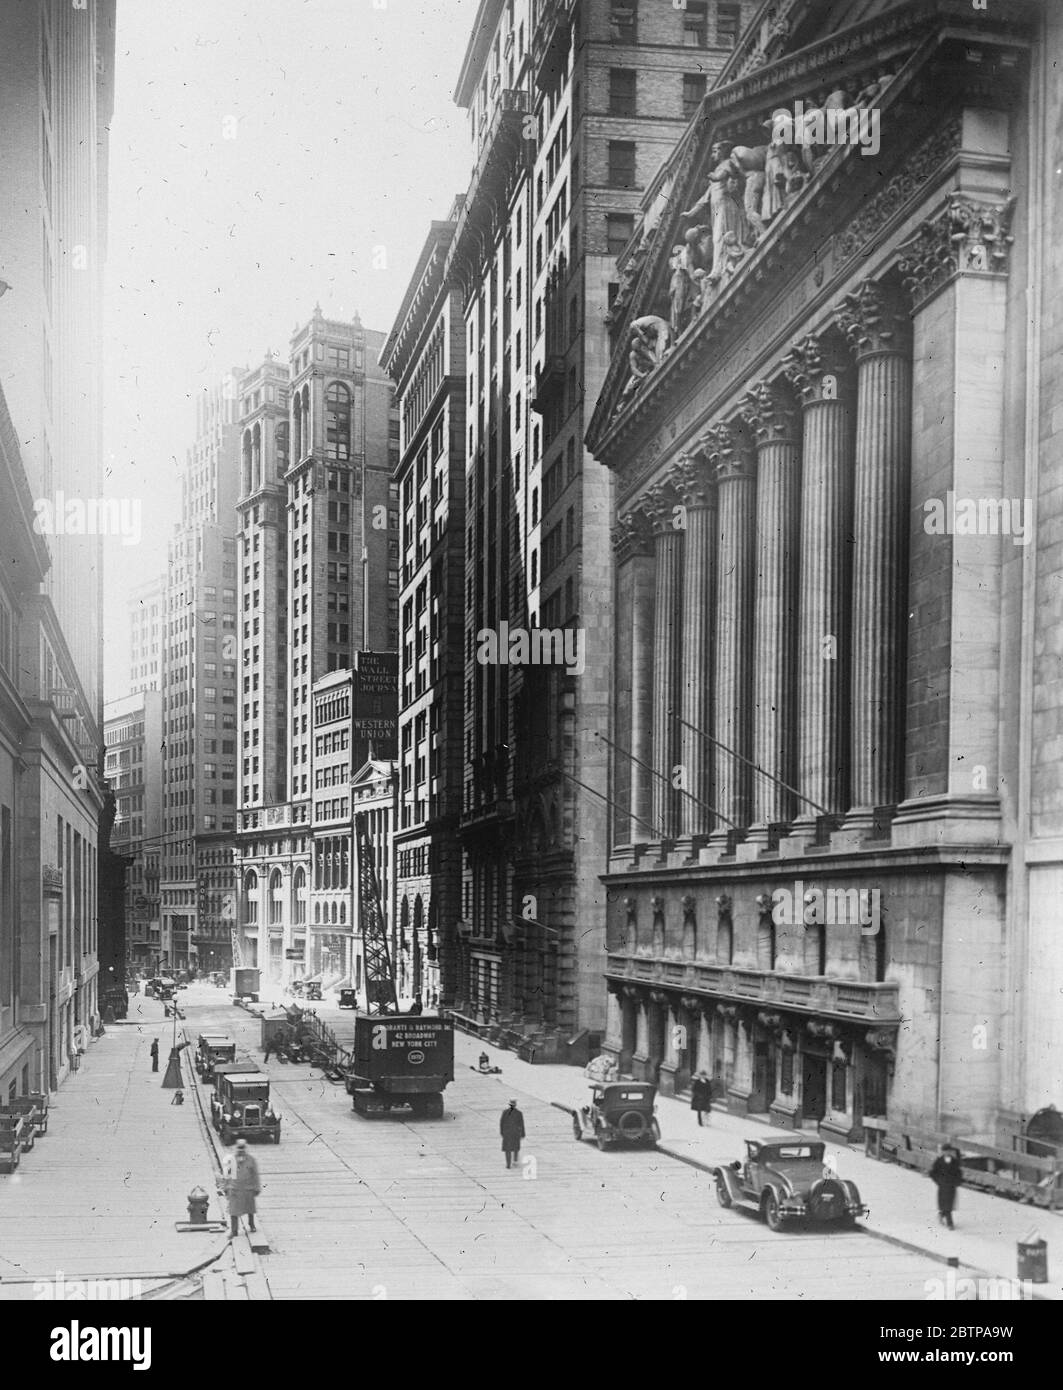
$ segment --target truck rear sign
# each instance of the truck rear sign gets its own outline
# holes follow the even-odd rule
[[[373,1051],[417,1049],[409,1054],[409,1060],[416,1065],[425,1060],[424,1051],[436,1048],[448,1033],[448,1025],[440,1020],[422,1020],[412,1017],[408,1019],[395,1019],[376,1023],[372,1028],[370,1046]]]

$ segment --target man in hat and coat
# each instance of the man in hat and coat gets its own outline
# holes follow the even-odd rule
[[[712,1092],[711,1081],[705,1072],[701,1071],[692,1079],[690,1108],[697,1113],[699,1127],[703,1125],[703,1114],[708,1111],[711,1116]]]
[[[952,1144],[944,1144],[939,1155],[929,1170],[929,1176],[937,1187],[937,1193],[939,1220],[950,1230],[954,1229],[952,1213],[955,1205],[957,1191],[963,1180],[960,1153]]]
[[[159,1066],[159,1044],[157,1038],[152,1041],[150,1049],[150,1054],[152,1065],[152,1072],[158,1072]]]
[[[259,1172],[256,1161],[249,1151],[246,1140],[238,1138],[234,1151],[226,1155],[223,1163],[222,1190],[228,1201],[232,1236],[239,1234],[239,1218],[245,1215],[248,1219],[248,1230],[255,1233],[255,1200],[261,1189]]]
[[[524,1119],[515,1099],[511,1099],[506,1110],[502,1112],[500,1123],[500,1131],[502,1139],[502,1148],[505,1155],[507,1169],[515,1165],[518,1161],[521,1142],[525,1135]]]

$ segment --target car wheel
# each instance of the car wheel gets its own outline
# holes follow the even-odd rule
[[[764,1213],[767,1224],[770,1230],[777,1232],[783,1230],[783,1221],[781,1216],[777,1199],[774,1194],[769,1192],[764,1201]]]
[[[718,1204],[721,1208],[728,1209],[734,1205],[731,1196],[724,1180],[717,1177],[716,1184],[716,1192]]]
[[[576,1142],[582,1142],[582,1128],[578,1116],[573,1115],[572,1119],[573,1133]]]

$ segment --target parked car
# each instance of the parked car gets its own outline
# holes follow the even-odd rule
[[[656,1086],[648,1083],[628,1082],[594,1084],[589,1103],[579,1108],[573,1115],[574,1139],[594,1138],[600,1150],[619,1143],[628,1143],[654,1147],[662,1135],[655,1113]]]
[[[212,1083],[214,1079],[214,1069],[220,1063],[231,1063],[235,1061],[237,1043],[231,1036],[219,1034],[199,1034],[195,1056],[195,1068],[203,1081]]]
[[[348,1008],[357,1009],[358,1005],[358,990],[351,988],[344,988],[339,991],[338,1007],[343,1008]]]
[[[824,1162],[825,1146],[824,1142],[795,1139],[770,1141],[746,1140],[747,1159],[714,1169],[718,1202],[725,1208],[738,1204],[755,1206],[773,1231],[780,1231],[788,1221],[826,1222],[849,1227],[868,1212],[854,1183],[836,1176]]]

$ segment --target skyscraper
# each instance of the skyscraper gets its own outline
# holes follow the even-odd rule
[[[365,329],[359,321],[328,320],[319,308],[292,336],[287,370],[269,358],[242,383],[241,488],[239,501],[240,793],[236,874],[239,929],[234,940],[243,964],[260,966],[274,984],[322,965],[321,935],[334,936],[327,955],[332,975],[353,974],[355,923],[348,901],[341,921],[338,900],[328,902],[330,920],[308,921],[311,878],[339,894],[352,892],[353,833],[350,782],[370,753],[355,737],[351,682],[338,673],[353,672],[363,651],[395,652],[398,641],[398,512],[391,475],[399,444],[392,385],[378,362],[384,334]],[[343,716],[329,721],[329,753],[343,752],[341,763],[328,758],[329,797],[315,797],[315,777],[322,783],[327,768],[315,765],[317,687],[333,675],[349,691]],[[341,859],[348,868],[341,889]]]
[[[451,283],[463,294],[467,357],[465,682],[462,909],[458,931],[458,997],[471,1011],[534,1039],[540,1059],[580,1056],[566,1040],[602,1030],[605,1020],[602,868],[610,793],[607,764],[612,660],[608,640],[611,618],[610,475],[582,447],[587,418],[609,362],[609,307],[620,291],[615,257],[632,235],[639,198],[699,105],[756,5],[638,4],[636,0],[485,1],[479,11],[454,96],[469,115],[476,164],[448,257]]]
[[[219,834],[232,840],[236,824],[237,717],[237,611],[236,502],[240,481],[238,406],[241,370],[235,370],[197,401],[195,442],[188,452],[182,483],[182,515],[170,545],[163,664],[165,828],[162,862],[162,950],[171,966],[184,966],[199,955],[199,948],[227,941],[230,929],[223,902],[201,922],[199,917],[198,842],[205,836],[217,851]]]

